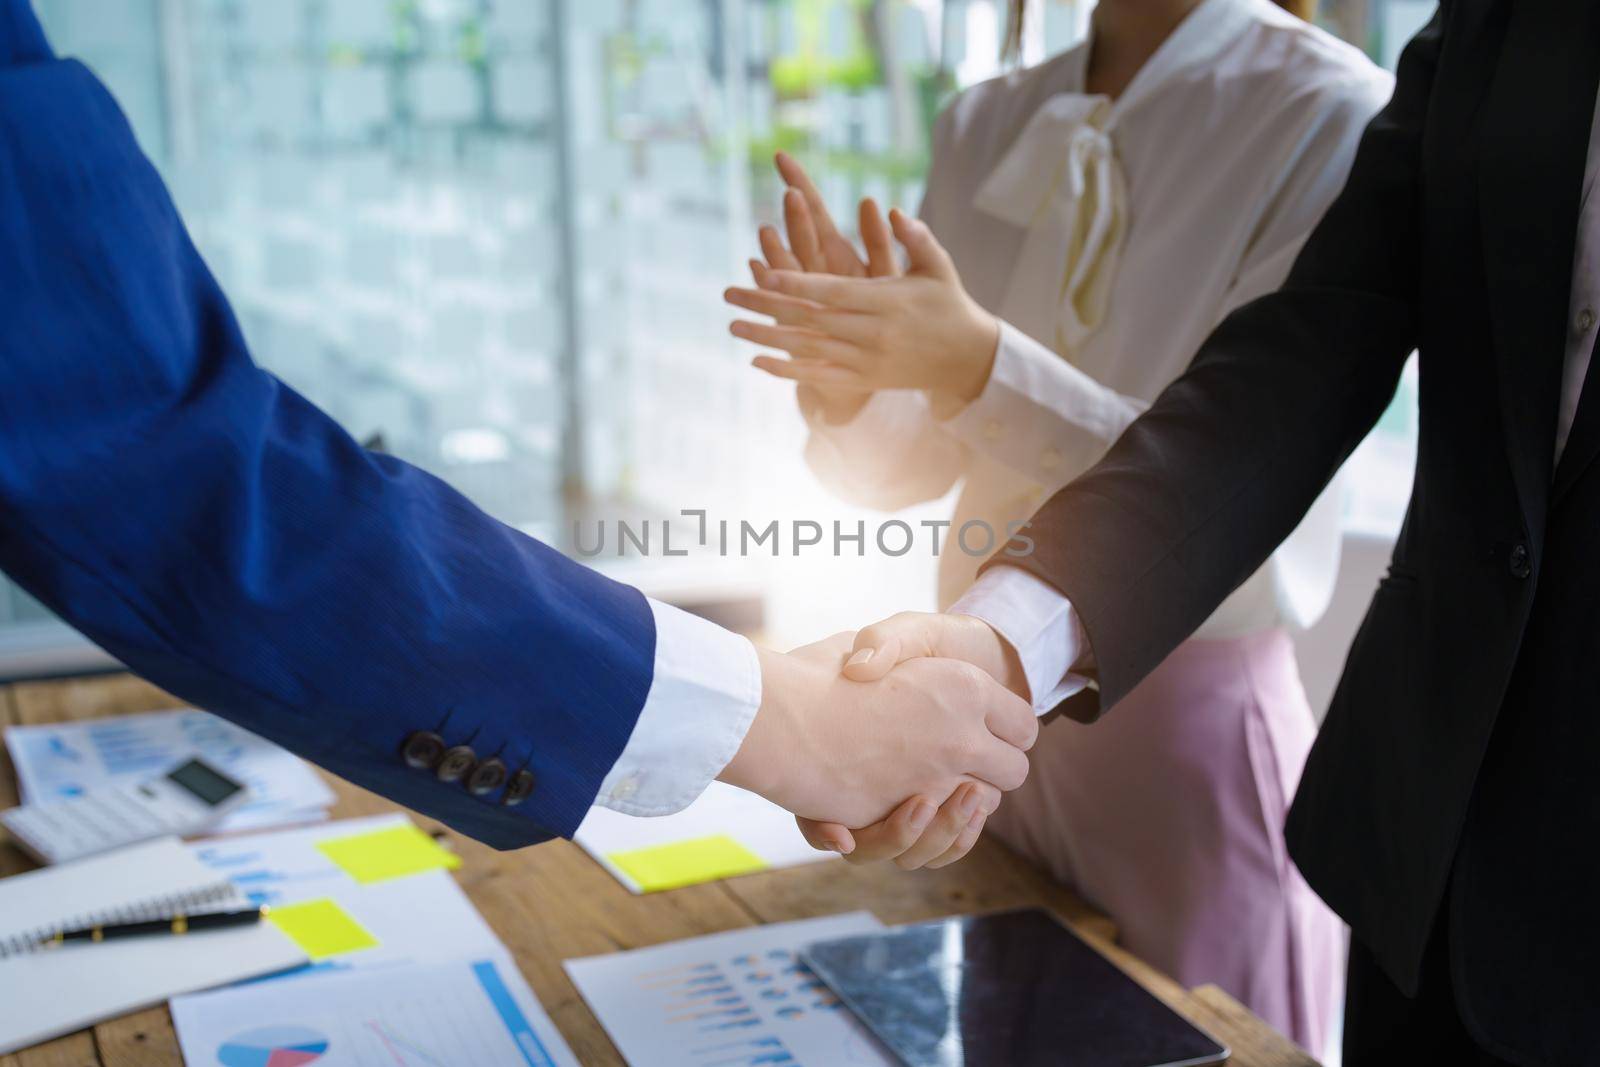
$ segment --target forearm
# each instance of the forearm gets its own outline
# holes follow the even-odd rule
[[[252,363],[226,301],[195,252],[164,188],[105,90],[76,63],[45,62],[0,73],[0,217],[29,221],[0,234],[0,293],[24,313],[0,318],[0,565],[23,587],[144,676],[350,778],[505,848],[573,830],[628,737],[650,684],[654,632],[646,600],[486,516],[442,482],[393,458],[368,454],[319,410]],[[435,767],[408,766],[401,746],[420,730],[471,745],[488,772],[469,790],[468,775],[442,780]],[[504,779],[522,768],[535,777],[530,795],[508,801]]]
[[[793,727],[807,712],[802,699],[804,666],[783,655],[764,649],[756,649],[757,667],[761,680],[758,708],[735,751],[716,777],[728,783],[766,797],[782,796],[791,791],[795,772],[805,773],[803,754],[794,750],[799,737]]]
[[[806,464],[827,488],[849,502],[884,510],[896,510],[943,496],[965,470],[968,453],[960,442],[942,431],[930,415],[926,398],[913,390],[887,390],[873,393],[870,400],[846,422],[832,422],[815,406],[802,405],[810,432],[805,451]]]
[[[1031,521],[1032,556],[996,560],[1031,571],[1060,590],[1071,601],[1094,648],[1106,708],[1115,703],[1204,621],[1286,538],[1390,401],[1410,342],[1409,309],[1360,296],[1285,292],[1239,311],[1215,334],[1193,367],[1136,420],[1101,462],[1046,503]],[[1352,319],[1374,327],[1368,343],[1329,344]]]
[[[184,699],[217,712],[348,778],[502,847],[526,844],[574,830],[624,742],[650,685],[653,632],[644,599],[488,518],[435,480],[388,460],[389,475],[345,477],[339,465],[367,463],[349,443],[331,470],[279,454],[241,463],[228,458],[226,441],[199,434],[169,449],[147,439],[120,464],[102,457],[93,470],[49,483],[45,495],[6,496],[0,564],[20,585],[142,675]],[[450,783],[401,759],[402,744],[416,731],[435,731],[449,744],[470,743],[480,760],[499,759],[508,775],[526,769],[537,785],[521,805],[503,805],[503,789],[469,793],[465,776]],[[309,445],[304,425],[288,436]]]
[[[1094,645],[1103,700],[1110,707],[1170,653],[1282,542],[1390,401],[1405,359],[1417,344],[1422,232],[1422,143],[1444,24],[1454,10],[1447,2],[1403,53],[1394,97],[1364,132],[1348,183],[1310,237],[1282,289],[1233,312],[1209,338],[1191,366],[1121,438],[1099,465],[1050,500],[1033,520],[1034,555],[1000,560],[1031,570],[1069,597]]]

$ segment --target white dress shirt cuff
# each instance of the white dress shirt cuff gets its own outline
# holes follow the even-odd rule
[[[1070,672],[1086,658],[1088,643],[1080,621],[1068,599],[1047,583],[1021,568],[1001,565],[989,569],[952,607],[949,611],[981,618],[1014,647],[1020,659],[1036,712],[1043,715],[1088,686],[1088,678]]]
[[[654,674],[649,694],[624,751],[602,783],[596,804],[633,816],[661,816],[682,810],[697,798],[737,752],[759,708],[762,692],[759,662],[753,645],[746,639],[687,612],[650,599],[656,634]]]
[[[939,423],[943,429],[975,450],[1046,487],[1063,484],[1099,457],[1141,412],[1146,405],[1102,385],[1047,346],[1002,320],[998,346],[988,382],[977,398]]]

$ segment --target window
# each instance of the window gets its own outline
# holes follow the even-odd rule
[[[718,506],[780,516],[806,484],[791,397],[747,370],[747,354],[728,338],[721,289],[743,273],[757,221],[773,221],[779,193],[768,162],[775,146],[799,150],[814,164],[842,219],[862,194],[905,206],[917,203],[932,118],[950,91],[996,72],[1005,15],[997,0],[119,0],[34,0],[58,50],[82,57],[111,87],[170,185],[200,248],[230,296],[256,358],[352,430],[443,476],[499,518],[570,548],[573,516],[595,511]],[[73,647],[64,628],[13,586],[0,583],[0,668],[57,664],[48,654]],[[1385,53],[1415,20],[1417,0],[1343,0],[1325,5],[1327,23]],[[1384,489],[1356,509],[1379,525],[1398,506],[1387,494],[1416,422],[1397,408],[1361,475]],[[1088,4],[1053,2],[1042,7],[1024,51],[1034,59],[1067,46],[1083,31]]]

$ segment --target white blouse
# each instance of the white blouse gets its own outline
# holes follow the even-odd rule
[[[948,419],[936,418],[920,391],[880,391],[849,423],[833,425],[811,409],[807,462],[831,489],[857,503],[890,510],[937,498],[965,479],[953,523],[985,520],[1003,540],[1007,524],[1026,520],[1049,493],[1090,467],[1180,372],[1227,312],[1280,286],[1309,232],[1345,182],[1361,132],[1392,92],[1392,78],[1357,50],[1263,0],[1202,0],[1116,100],[1084,93],[1089,42],[1041,65],[982,84],[960,95],[939,119],[922,216],[951,253],[972,296],[1003,321],[992,379],[978,399]],[[1340,498],[1331,487],[1268,564],[1223,604],[1196,636],[1231,637],[1282,624],[1311,626],[1327,607],[1338,567]],[[939,599],[947,607],[969,586],[982,559],[948,550],[940,555]]]

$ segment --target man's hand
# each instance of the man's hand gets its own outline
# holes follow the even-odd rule
[[[1030,706],[973,665],[949,659],[918,658],[892,670],[873,672],[879,677],[868,685],[840,675],[844,641],[838,639],[785,655],[759,650],[764,685],[762,704],[738,752],[719,777],[760,794],[802,817],[861,827],[884,819],[909,796],[952,798],[965,783],[981,783],[980,802],[992,809],[998,793],[1020,787],[1027,774],[1026,750],[1035,742],[1038,726]]]
[[[798,818],[800,829],[813,848],[841,852],[849,862],[861,864],[891,860],[903,869],[940,868],[963,858],[980,837],[986,818],[997,808],[999,797],[980,784],[958,790],[939,805],[936,796],[922,795],[909,798],[886,820],[853,832],[844,825]],[[975,664],[1024,699],[1029,692],[1016,651],[987,624],[973,616],[911,613],[902,613],[858,632],[842,672],[855,681],[870,682],[885,675],[905,660],[928,657],[960,659]]]

